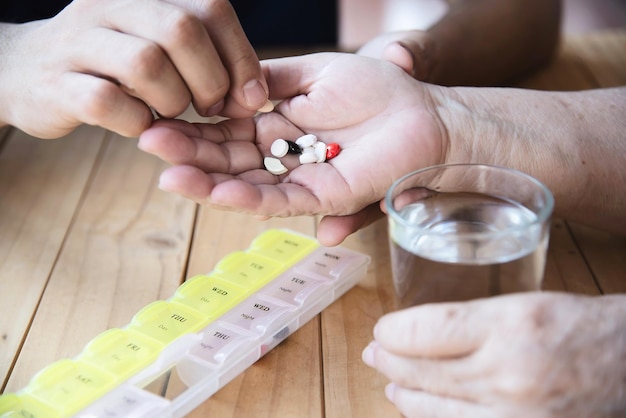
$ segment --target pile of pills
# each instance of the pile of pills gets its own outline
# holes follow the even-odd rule
[[[270,151],[273,157],[265,157],[264,162],[265,168],[273,174],[278,175],[285,174],[288,170],[279,159],[289,154],[299,155],[300,164],[318,163],[322,163],[333,158],[339,154],[341,147],[336,143],[327,144],[318,140],[316,136],[312,134],[306,134],[293,141],[282,139],[276,139],[272,144]]]

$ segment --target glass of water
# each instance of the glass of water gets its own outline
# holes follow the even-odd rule
[[[430,302],[461,301],[514,292],[540,290],[544,271],[554,199],[549,189],[537,180],[521,172],[502,167],[473,164],[452,164],[429,167],[409,174],[394,182],[386,194],[385,203],[387,210],[393,280],[399,308]]]

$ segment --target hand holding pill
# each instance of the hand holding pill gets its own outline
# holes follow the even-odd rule
[[[153,122],[153,112],[165,117],[177,117],[192,104],[200,115],[220,114],[230,117],[249,117],[259,110],[271,110],[267,86],[256,55],[246,36],[230,3],[224,0],[213,1],[205,0],[134,1],[112,0],[105,2],[90,0],[76,0],[53,18],[16,25],[4,25],[2,29],[2,60],[13,64],[0,66],[0,125],[12,125],[40,138],[55,138],[65,135],[82,123],[104,127],[125,136],[137,136]]]

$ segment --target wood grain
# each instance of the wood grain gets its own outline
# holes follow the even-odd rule
[[[44,141],[35,139],[15,130],[8,136],[0,154],[0,304],[5,315],[0,324],[0,388],[4,389],[12,368],[49,280],[67,234],[73,224],[73,220],[89,182],[92,169],[106,135],[104,131],[95,132],[85,138],[92,130],[88,128],[81,128],[60,141]],[[16,380],[21,384],[27,379],[22,377]],[[19,368],[13,375],[20,376]],[[39,366],[46,365],[40,361]],[[9,389],[18,387],[11,385]]]
[[[15,390],[27,384],[29,378],[46,365],[62,358],[75,356],[88,341],[107,328],[126,325],[140,308],[157,299],[169,297],[180,283],[192,232],[195,204],[176,196],[159,191],[156,187],[157,176],[164,166],[162,162],[137,150],[135,141],[115,136],[105,144],[101,157],[93,167],[92,177],[80,203],[69,202],[75,218],[70,225],[65,225],[60,233],[64,245],[54,253],[53,268],[43,274],[20,274],[13,277],[25,278],[43,276],[48,280],[24,345],[7,386],[7,390]],[[89,173],[78,176],[66,164],[63,168],[70,178],[90,178]],[[54,196],[45,206],[49,209],[56,209],[59,205]],[[58,224],[44,215],[40,218],[46,226]],[[73,145],[69,141],[58,142],[67,150]],[[91,134],[103,134],[100,129],[90,129]],[[45,229],[37,231],[39,236],[47,236]],[[28,266],[28,262],[22,258],[20,266]],[[37,242],[38,237],[30,237],[30,242]],[[33,219],[31,226],[39,223]]]
[[[158,175],[167,165],[137,150],[136,140],[119,137],[95,127],[82,127],[66,137],[55,141],[40,141],[14,129],[0,129],[0,302],[4,315],[0,316],[0,377],[3,391],[18,391],[40,369],[58,359],[76,355],[88,341],[106,329],[126,325],[140,308],[155,300],[168,298],[185,278],[210,271],[218,261],[231,252],[245,249],[258,234],[269,228],[287,228],[314,236],[318,219],[303,217],[262,221],[243,214],[217,211],[158,190]],[[386,223],[383,219],[349,237],[343,245],[368,254],[372,260],[362,281],[190,414],[194,417],[342,417],[357,416],[400,417],[399,413],[383,396],[387,379],[362,363],[360,354],[371,340],[373,327],[380,316],[396,309],[392,286]],[[552,228],[543,289],[593,295],[626,292],[626,238],[555,219]],[[616,30],[565,38],[559,54],[548,67],[520,83],[519,87],[558,90],[577,90],[626,84],[626,30]],[[185,388],[173,378],[163,390],[173,396]]]

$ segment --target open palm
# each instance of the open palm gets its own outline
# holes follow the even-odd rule
[[[272,99],[281,100],[274,112],[259,115],[252,119],[233,119],[214,124],[191,124],[181,121],[159,121],[141,136],[140,148],[159,156],[174,165],[163,173],[160,187],[189,197],[201,203],[262,216],[324,215],[343,216],[355,214],[381,199],[393,181],[414,169],[443,162],[446,139],[430,95],[431,86],[418,82],[394,65],[384,61],[348,54],[325,53],[263,61],[263,66]],[[300,164],[296,155],[287,155],[280,160],[290,171],[277,177],[264,169],[262,157],[271,155],[269,146],[278,138],[293,140],[306,133],[315,134],[321,142],[340,144],[342,151],[338,156],[324,163]]]

